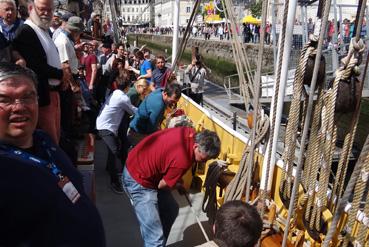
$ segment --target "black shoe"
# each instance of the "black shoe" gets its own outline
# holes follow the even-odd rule
[[[124,192],[124,191],[120,183],[118,182],[112,182],[110,186],[113,192],[117,194],[123,194]]]

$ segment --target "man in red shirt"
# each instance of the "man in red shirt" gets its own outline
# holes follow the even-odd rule
[[[88,47],[88,55],[84,58],[83,63],[85,65],[86,77],[86,81],[88,85],[90,91],[92,91],[94,87],[96,82],[97,72],[97,58],[95,54],[94,53],[94,45],[91,43],[86,43],[88,44],[84,45]]]
[[[206,161],[217,157],[220,151],[220,140],[216,133],[208,130],[204,130],[198,133],[192,128],[188,127],[178,127],[175,128],[158,131],[144,139],[129,153],[123,175],[123,186],[129,197],[135,210],[139,222],[142,237],[146,246],[165,246],[166,241],[173,223],[178,214],[178,205],[172,195],[170,189],[180,186],[181,178],[193,163]]]

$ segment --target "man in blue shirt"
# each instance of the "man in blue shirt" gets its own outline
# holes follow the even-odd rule
[[[148,95],[140,105],[137,112],[134,117],[130,124],[130,131],[128,136],[132,145],[135,145],[142,139],[146,136],[160,129],[160,124],[164,118],[164,113],[166,106],[171,107],[175,106],[179,100],[181,96],[181,89],[179,85],[174,83],[172,84],[167,84],[164,89],[160,88]]]
[[[144,55],[145,54],[141,51],[139,51],[134,55],[136,55],[140,62],[140,77],[139,75],[138,80],[141,79],[146,79],[151,85],[152,71],[152,65],[150,60],[145,58]]]

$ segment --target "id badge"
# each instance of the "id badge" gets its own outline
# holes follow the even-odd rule
[[[63,178],[59,180],[58,184],[65,194],[70,200],[73,204],[77,202],[80,197],[80,194],[73,184],[68,178],[69,177],[63,177]]]

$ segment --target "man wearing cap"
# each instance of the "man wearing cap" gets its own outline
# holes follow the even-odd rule
[[[59,57],[58,51],[49,34],[48,30],[53,16],[54,6],[53,0],[35,0],[28,3],[28,9],[30,17],[25,22],[19,29],[13,43],[13,48],[19,52],[26,61],[28,67],[32,69],[37,74],[39,83],[37,87],[39,112],[38,121],[38,127],[48,133],[52,138],[55,143],[59,144],[60,130],[60,100],[58,90],[63,87],[62,82],[68,83],[70,80],[68,73],[63,73]]]
[[[84,25],[82,19],[76,16],[71,16],[65,26],[61,31],[54,42],[58,50],[60,59],[62,66],[63,70],[70,75],[71,80],[68,82],[70,83],[65,91],[60,91],[61,105],[61,126],[62,130],[66,133],[71,133],[72,131],[73,110],[71,106],[73,102],[73,91],[78,90],[79,86],[74,79],[78,77],[78,59],[74,48],[75,40],[77,40],[84,29]]]
[[[104,74],[106,71],[106,63],[113,54],[111,48],[111,44],[109,43],[103,43],[102,47],[101,48],[102,54],[98,57],[98,61],[99,63],[102,67],[102,73]]]
[[[62,15],[60,12],[55,12],[49,29],[51,34],[52,34],[60,27],[62,23],[61,19]]]
[[[63,28],[65,28],[65,27],[67,23],[69,18],[73,16],[71,13],[67,12],[65,13],[60,17],[61,21],[61,24],[58,29],[57,29],[53,32],[52,37],[53,41],[55,41],[55,40],[60,33]]]

